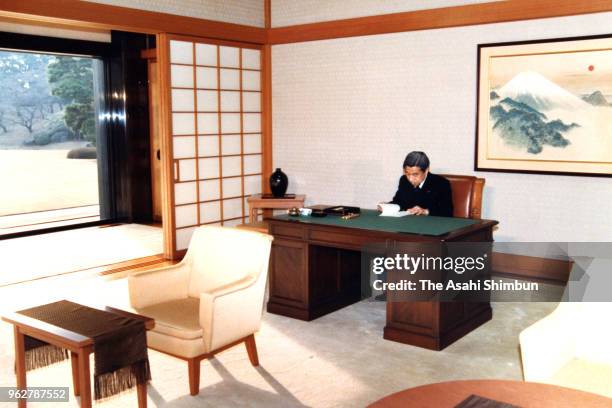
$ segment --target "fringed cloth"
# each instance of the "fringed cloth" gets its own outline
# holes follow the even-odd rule
[[[146,333],[144,321],[85,306],[68,301],[60,301],[20,311],[18,313],[39,320],[93,339],[93,346],[95,363],[94,372],[94,398],[97,400],[113,396],[138,384],[145,384],[150,380],[151,376],[147,352]],[[25,350],[26,370],[43,367],[68,358],[68,351],[25,335]]]

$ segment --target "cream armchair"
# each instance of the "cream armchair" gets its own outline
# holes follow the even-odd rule
[[[598,302],[600,303],[586,302],[579,303],[565,302],[560,304],[553,313],[524,330],[519,334],[524,377],[525,381],[548,383],[582,390],[612,397],[612,327],[609,322],[612,315],[612,303]]]
[[[196,229],[192,237],[187,253],[181,262],[170,267],[133,274],[128,277],[130,305],[140,314],[154,318],[156,322],[155,328],[147,333],[148,346],[153,349],[188,361],[190,393],[195,396],[199,393],[200,362],[227,348],[244,342],[251,362],[255,366],[259,365],[254,335],[259,329],[261,320],[272,237],[264,233],[232,228],[204,226]]]

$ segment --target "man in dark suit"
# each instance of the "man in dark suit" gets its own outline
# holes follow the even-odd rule
[[[429,171],[430,163],[427,155],[423,152],[417,151],[413,151],[406,156],[403,164],[404,176],[400,177],[398,189],[391,203],[399,205],[401,211],[407,211],[411,214],[416,215],[425,215],[453,217],[453,208],[451,187],[449,181],[443,177],[434,174]]]

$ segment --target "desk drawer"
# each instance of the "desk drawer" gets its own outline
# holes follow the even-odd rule
[[[336,245],[334,246],[349,247],[359,249],[366,244],[370,244],[377,241],[371,237],[354,234],[333,232],[313,229],[307,231],[307,239],[309,242],[314,241],[324,243],[330,243]],[[380,242],[385,242],[385,239],[380,239]]]
[[[279,224],[275,223],[271,223],[270,228],[271,234],[276,237],[280,237],[298,239],[304,239],[304,227],[298,224],[293,224],[285,223]]]

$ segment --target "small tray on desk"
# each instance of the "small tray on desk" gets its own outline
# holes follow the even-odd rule
[[[347,206],[339,205],[341,206],[336,206],[325,208],[323,211],[327,214],[333,215],[344,216],[351,214],[360,214],[361,211],[359,207],[351,206]]]

